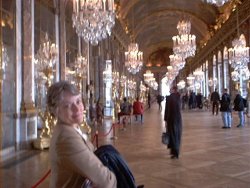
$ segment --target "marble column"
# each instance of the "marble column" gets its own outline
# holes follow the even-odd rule
[[[34,43],[34,0],[27,0],[17,4],[17,11],[21,9],[22,20],[20,20],[21,28],[16,28],[21,30],[16,32],[21,34],[21,36],[16,36],[22,38],[22,44],[17,44],[18,48],[21,52],[21,59],[20,57],[21,62],[17,62],[17,67],[21,67],[22,82],[16,84],[21,84],[16,87],[21,89],[21,100],[20,113],[17,113],[17,117],[19,120],[16,126],[16,140],[18,149],[29,148],[31,147],[31,141],[37,138],[37,116],[36,109],[34,103]]]
[[[59,12],[59,38],[59,45],[57,46],[60,46],[59,51],[60,72],[60,80],[66,80],[66,36],[65,19],[65,2],[60,0],[59,2],[58,0]]]
[[[1,126],[0,133],[0,147],[2,148],[3,135],[2,122],[2,82],[0,79],[0,113],[1,111],[0,116],[0,128]],[[2,49],[2,26],[0,26],[0,49]],[[0,1],[0,20],[2,20],[2,1]],[[2,68],[2,62],[3,64],[2,57],[2,50],[0,50],[0,65]],[[2,75],[2,71],[4,71],[0,69],[1,73],[0,71],[1,76],[0,74],[0,78],[1,80],[3,76]],[[0,159],[1,161],[1,157],[0,155]]]
[[[23,46],[22,50],[23,54],[22,63],[23,70],[22,85],[23,85],[22,90],[23,90],[22,95],[22,99],[21,112],[24,113],[30,113],[35,112],[34,99],[34,60],[33,62],[34,56],[34,17],[33,12],[34,4],[33,0],[22,1],[22,12],[23,16],[22,25],[22,30]]]

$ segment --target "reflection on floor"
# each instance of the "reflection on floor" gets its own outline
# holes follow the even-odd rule
[[[164,129],[163,113],[158,110],[157,105],[153,105],[150,109],[145,112],[143,124],[132,119],[132,124],[127,125],[126,130],[116,127],[116,133],[117,139],[110,139],[114,136],[112,131],[107,135],[111,126],[109,121],[105,119],[105,126],[99,126],[99,145],[104,144],[113,144],[124,157],[127,161],[129,166],[135,177],[137,184],[144,184],[146,188],[250,188],[250,120],[248,117],[245,128],[236,128],[238,121],[236,112],[233,118],[233,127],[230,129],[221,129],[222,125],[221,115],[212,116],[210,111],[188,110],[183,112],[183,132],[181,152],[179,159],[170,159],[169,152],[165,146],[161,144],[161,134]],[[29,188],[40,180],[49,169],[48,162],[48,151],[41,151],[35,150],[33,151],[23,152],[1,163],[0,187],[7,188]],[[49,183],[49,176],[40,184],[39,188],[47,188]]]

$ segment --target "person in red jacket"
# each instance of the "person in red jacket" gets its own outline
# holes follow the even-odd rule
[[[135,102],[133,104],[133,113],[135,116],[137,121],[137,115],[140,115],[141,117],[141,122],[143,122],[143,111],[144,113],[143,103],[139,101],[139,97],[137,97]]]

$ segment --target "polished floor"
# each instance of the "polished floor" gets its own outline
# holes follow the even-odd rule
[[[235,112],[233,116],[233,127],[230,129],[222,129],[222,121],[220,115],[216,116],[211,115],[211,111],[197,110],[188,111],[190,110],[183,111],[183,132],[180,159],[170,159],[169,152],[165,146],[161,144],[161,134],[164,129],[163,112],[159,111],[156,104],[145,112],[144,117],[144,123],[137,122],[132,119],[132,124],[128,124],[125,130],[117,126],[115,127],[116,139],[113,139],[113,131],[109,131],[111,126],[109,120],[105,120],[106,124],[103,126],[99,126],[99,145],[104,144],[113,144],[125,158],[135,177],[137,184],[144,184],[146,188],[250,188],[250,117],[246,121],[246,126],[243,128],[237,128],[238,118]],[[5,188],[30,188],[38,182],[49,170],[48,161],[48,151],[32,150],[34,151],[25,151],[1,162],[1,170],[0,187]],[[49,176],[37,187],[42,188],[47,188],[49,183]]]

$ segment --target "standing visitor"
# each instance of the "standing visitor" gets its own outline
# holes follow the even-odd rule
[[[97,123],[102,124],[102,123],[104,116],[103,107],[100,101],[100,98],[98,98],[96,105],[96,117]]]
[[[166,105],[165,109],[164,120],[166,121],[167,127],[167,131],[169,134],[169,142],[168,147],[170,150],[170,154],[172,159],[176,158],[178,159],[179,157],[181,141],[182,129],[182,123],[181,108],[181,104],[180,95],[177,90],[177,87],[172,87],[170,91],[170,96],[167,96],[166,99]]]
[[[151,96],[149,91],[147,98],[148,100],[147,99],[148,104],[148,108],[151,108]]]
[[[222,96],[221,102],[220,100],[221,105],[220,109],[222,117],[223,123],[223,127],[222,127],[223,129],[230,128],[231,128],[232,122],[231,108],[230,105],[231,99],[229,93],[228,95],[228,91],[226,87]]]
[[[158,94],[157,97],[157,101],[160,112],[162,110],[162,106],[161,103],[164,99],[164,97],[162,95]]]
[[[237,127],[244,127],[245,120],[244,113],[244,101],[240,93],[240,92],[239,90],[234,100],[234,110],[237,111],[238,111],[239,121],[240,119],[239,125],[238,123]]]
[[[218,111],[219,107],[220,96],[218,92],[217,93],[217,89],[216,87],[214,92],[212,92],[211,96],[212,110],[212,114],[214,115],[218,115]]]
[[[246,109],[246,115],[249,119],[250,117],[250,82],[249,85],[247,95],[245,102],[247,103],[245,105]]]
[[[137,97],[135,102],[133,104],[133,116],[134,114],[137,122],[138,117],[136,116],[140,115],[141,121],[142,123],[143,121],[143,115],[144,109],[143,104],[144,103],[140,102],[139,97]]]

